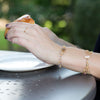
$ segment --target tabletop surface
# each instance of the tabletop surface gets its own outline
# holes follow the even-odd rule
[[[58,66],[53,66],[48,68],[35,71],[23,72],[12,72],[0,71],[0,100],[93,100],[94,96],[95,98],[96,89],[96,85],[94,77],[93,77],[89,75],[77,74],[68,76],[67,72],[68,73],[71,71],[64,68],[58,68]]]

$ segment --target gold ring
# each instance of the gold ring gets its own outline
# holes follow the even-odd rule
[[[26,27],[24,31],[24,33],[26,33],[27,27]]]

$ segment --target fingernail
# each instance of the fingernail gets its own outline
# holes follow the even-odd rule
[[[6,24],[6,28],[8,25],[10,24]]]
[[[6,34],[5,39],[7,39],[7,35]]]

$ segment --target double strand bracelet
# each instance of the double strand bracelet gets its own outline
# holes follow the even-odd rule
[[[66,52],[66,46],[62,46],[60,52],[59,60],[58,64],[61,69],[62,66],[62,55],[63,57],[65,50]]]
[[[90,74],[89,66],[89,62],[88,61],[90,57],[93,52],[91,51],[85,50],[85,55],[86,53],[85,59],[86,61],[86,65],[83,71],[84,74]]]

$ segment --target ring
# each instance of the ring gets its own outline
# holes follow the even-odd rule
[[[24,30],[24,33],[26,33],[26,30]]]
[[[26,27],[24,31],[24,33],[26,33],[27,27]]]

